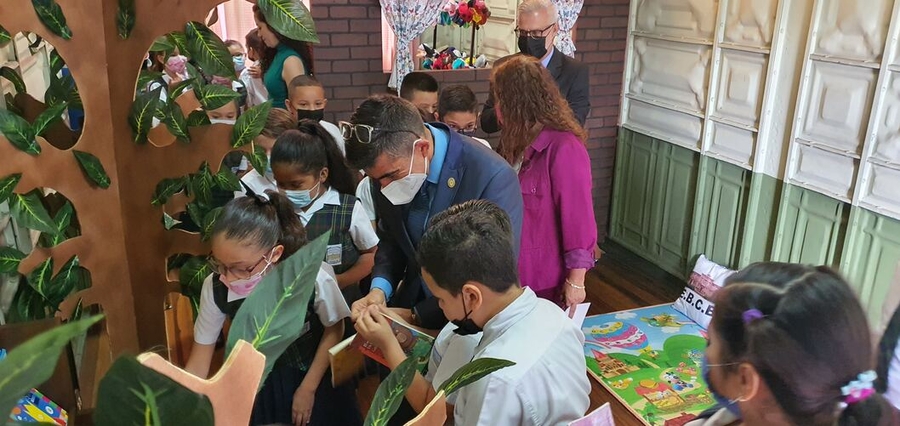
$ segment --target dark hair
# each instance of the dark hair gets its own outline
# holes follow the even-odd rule
[[[414,91],[419,91],[423,92],[436,93],[439,91],[439,86],[437,80],[429,74],[422,72],[411,72],[405,76],[401,84],[399,94],[404,99],[411,100]]]
[[[266,23],[270,31],[275,34],[280,43],[291,49],[299,55],[303,64],[307,74],[314,74],[314,66],[313,49],[311,43],[294,40],[287,37],[281,34],[270,25],[258,5],[254,5],[253,9],[256,19],[261,22]],[[271,65],[277,52],[277,49],[266,46],[266,50],[260,51],[260,64],[261,70],[264,74]]]
[[[149,51],[148,55],[150,62],[150,66],[148,70],[161,73],[165,71],[165,64],[167,52],[165,51]],[[158,57],[159,55],[163,55],[163,60],[159,60]]]
[[[756,369],[787,417],[796,424],[815,425],[835,425],[839,405],[844,399],[841,388],[857,378],[859,374],[872,369],[872,348],[866,316],[850,287],[839,274],[824,266],[814,267],[795,264],[765,262],[751,265],[730,277],[717,295],[712,324],[723,343],[721,364],[749,362]],[[840,413],[838,425],[879,425],[888,412],[885,400],[876,394],[861,402],[850,404]],[[754,309],[762,312],[762,318],[745,322],[744,313]],[[733,371],[737,365],[723,366]]]
[[[247,33],[245,37],[245,41],[247,49],[254,49],[257,53],[262,54],[266,51],[266,46],[259,35],[257,28],[253,28]]]
[[[290,91],[298,87],[324,87],[314,76],[308,75],[300,75],[293,78],[288,86],[288,90]]]
[[[355,194],[357,184],[356,179],[357,173],[350,169],[332,136],[319,124],[312,120],[305,119],[300,121],[297,129],[284,132],[277,138],[271,153],[271,162],[273,167],[277,164],[286,164],[297,169],[301,174],[318,174],[323,168],[328,167],[328,176],[326,183],[341,193],[351,195]]]
[[[276,140],[283,132],[296,128],[296,122],[287,110],[280,108],[271,108],[267,117],[266,123],[260,135],[268,137]]]
[[[507,213],[494,203],[484,200],[471,200],[454,206],[434,216],[419,245],[417,259],[422,268],[433,277],[438,286],[456,296],[467,282],[473,281],[481,283],[497,293],[502,293],[513,287],[518,285],[517,260],[513,246],[512,226]]]
[[[307,243],[307,235],[300,219],[294,211],[292,203],[277,191],[267,190],[266,196],[254,195],[232,199],[224,206],[222,214],[213,227],[212,235],[224,234],[225,238],[243,241],[250,241],[260,248],[270,248],[278,244],[284,245],[284,252],[281,258],[285,259],[297,251]]]
[[[503,120],[503,127],[497,152],[511,164],[517,163],[544,127],[566,132],[570,132],[584,142],[587,138],[587,133],[577,120],[571,108],[551,75],[538,59],[524,55],[514,55],[503,61],[501,65],[494,67],[491,78],[491,88]]]
[[[229,40],[224,41],[225,46],[231,48],[229,47],[237,46],[243,48],[239,41],[231,39],[227,39]]]
[[[377,94],[369,97],[359,105],[350,119],[350,123],[368,125],[378,129],[373,135],[371,142],[366,144],[359,142],[356,134],[346,141],[345,146],[348,160],[353,167],[359,169],[366,169],[372,166],[381,154],[387,154],[395,158],[408,156],[412,153],[413,142],[425,132],[424,124],[418,109],[408,101],[389,94]]]
[[[452,112],[468,112],[475,113],[476,111],[478,102],[475,93],[466,85],[463,84],[446,87],[440,93],[438,104],[438,111],[439,119],[443,120],[446,114]]]

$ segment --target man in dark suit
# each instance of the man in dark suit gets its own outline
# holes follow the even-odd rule
[[[558,31],[558,19],[557,10],[552,0],[525,0],[519,6],[517,12],[517,26],[516,31],[520,53],[538,58],[547,69],[556,81],[561,93],[567,100],[579,122],[583,125],[590,111],[589,90],[589,72],[587,66],[556,50],[553,43]],[[494,94],[490,93],[482,112],[480,121],[482,130],[487,133],[494,133],[501,129],[494,106]],[[496,60],[495,67],[503,63],[509,56]]]
[[[477,141],[450,130],[446,125],[438,123],[425,125],[414,105],[393,95],[373,95],[358,106],[349,123],[341,122],[340,127],[345,138],[347,158],[355,168],[363,169],[372,182],[372,195],[378,222],[377,231],[380,241],[376,255],[371,290],[365,298],[353,304],[352,317],[354,321],[368,305],[388,303],[414,325],[429,329],[440,329],[448,322],[422,279],[415,253],[430,218],[452,205],[475,199],[491,200],[505,210],[512,220],[517,253],[523,214],[523,202],[516,172],[501,157]]]

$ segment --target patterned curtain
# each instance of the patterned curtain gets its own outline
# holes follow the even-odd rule
[[[555,47],[561,52],[573,58],[576,50],[572,36],[572,31],[585,0],[553,0],[558,10],[559,20],[559,30],[555,40]]]
[[[396,47],[396,57],[389,85],[390,87],[399,89],[400,83],[406,75],[414,70],[413,59],[413,53],[411,49],[411,43],[428,27],[436,23],[445,0],[380,0],[383,17],[389,24],[397,38]]]

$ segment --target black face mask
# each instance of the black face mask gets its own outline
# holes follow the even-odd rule
[[[451,321],[457,328],[453,331],[457,334],[462,336],[471,335],[479,333],[484,330],[476,324],[470,317],[471,312],[468,312],[466,308],[464,300],[463,301],[464,311],[467,311],[465,317],[461,320],[453,320]]]
[[[541,59],[547,54],[546,41],[546,37],[533,38],[526,36],[520,36],[518,39],[518,46],[521,53]]]
[[[298,122],[301,120],[306,119],[312,120],[316,122],[324,120],[324,109],[309,110],[297,109],[296,112],[297,112]]]

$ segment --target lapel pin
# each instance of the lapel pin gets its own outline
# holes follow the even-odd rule
[[[448,187],[452,189],[453,188],[456,186],[456,179],[452,177],[448,179],[447,183]]]

